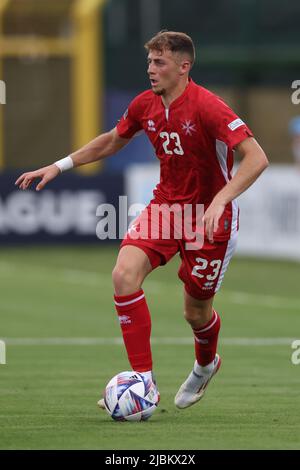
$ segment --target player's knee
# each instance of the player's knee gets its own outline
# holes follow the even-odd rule
[[[186,308],[184,311],[184,316],[185,320],[189,323],[191,323],[198,319],[199,319],[199,315],[195,312],[195,309],[190,309]]]
[[[204,307],[190,308],[186,307],[184,311],[184,317],[186,321],[190,324],[192,328],[199,328],[210,320],[210,312]]]
[[[114,286],[115,292],[118,295],[127,295],[132,293],[136,291],[140,288],[141,282],[141,277],[135,269],[129,265],[125,265],[121,264],[122,265],[117,265],[114,269],[112,273],[112,278]]]

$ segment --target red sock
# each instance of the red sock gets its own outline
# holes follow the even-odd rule
[[[129,295],[121,296],[114,296],[115,303],[118,314],[124,341],[129,361],[133,370],[139,372],[143,372],[152,370],[152,356],[150,343],[151,327],[151,320],[150,313],[148,308],[143,290],[141,289],[137,292]]]
[[[195,342],[195,353],[198,364],[202,366],[206,366],[214,360],[216,353],[217,348],[218,336],[221,324],[220,317],[214,309],[213,312],[213,316],[211,320],[200,329],[193,329]]]

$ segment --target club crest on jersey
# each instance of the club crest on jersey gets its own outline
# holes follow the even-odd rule
[[[148,120],[148,131],[156,132],[154,131],[156,131],[155,124],[153,120]]]
[[[187,135],[191,136],[193,132],[196,132],[196,128],[195,124],[193,124],[191,120],[185,120],[184,123],[180,124],[182,125],[182,129],[185,131],[185,135]]]

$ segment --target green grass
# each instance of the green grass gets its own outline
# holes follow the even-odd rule
[[[230,338],[289,338],[300,339],[300,325],[299,264],[294,263],[235,258],[231,263],[222,288],[216,299],[216,306],[222,318],[221,342],[219,350],[224,361],[220,372],[212,382],[203,401],[190,409],[179,411],[173,404],[174,395],[193,364],[193,344],[153,344],[155,370],[162,398],[161,403],[151,420],[140,423],[120,423],[112,421],[107,414],[97,409],[96,402],[108,380],[117,372],[129,368],[123,345],[18,345],[7,342],[7,364],[0,367],[0,449],[276,449],[300,449],[300,367],[291,363],[292,348],[289,342],[276,345],[233,345]],[[120,338],[120,331],[112,301],[111,273],[117,254],[117,248],[81,247],[0,249],[0,338]],[[179,261],[176,257],[170,264],[153,272],[144,286],[153,321],[153,338],[167,337],[178,338],[191,336],[190,329],[182,318],[182,286],[176,275]]]

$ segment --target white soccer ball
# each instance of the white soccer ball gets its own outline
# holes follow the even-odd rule
[[[156,387],[152,380],[148,380],[140,373],[132,371],[124,371],[113,377],[106,386],[104,398],[105,407],[108,413],[114,420],[121,421],[137,421],[146,420],[150,418],[154,412],[157,406],[157,392]]]

